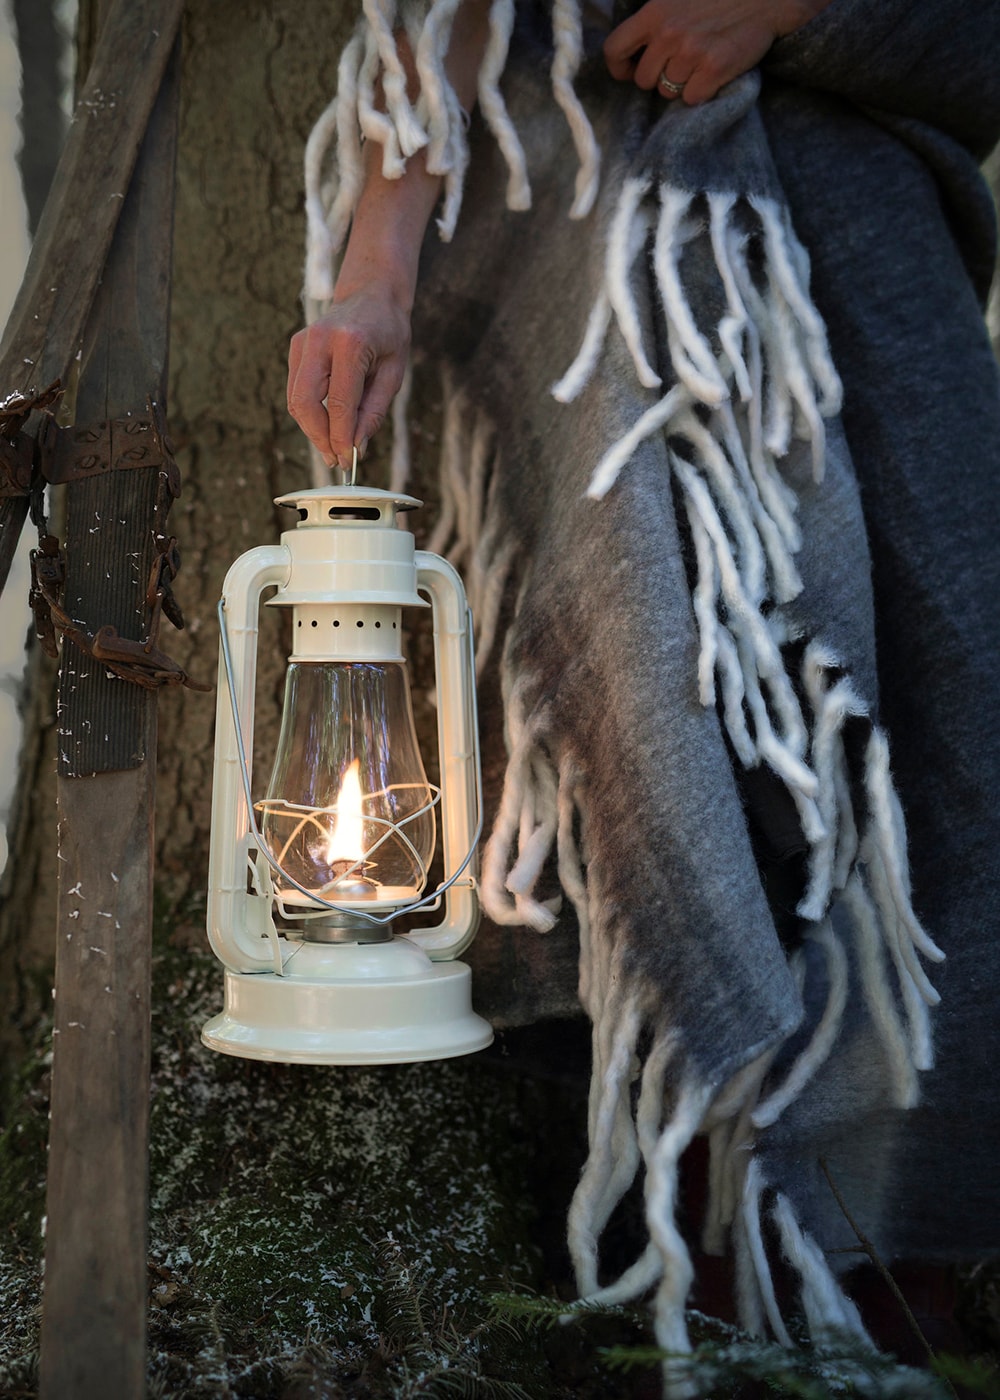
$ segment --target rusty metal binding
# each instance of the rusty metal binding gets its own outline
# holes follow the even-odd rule
[[[172,565],[167,554],[158,555],[151,574],[150,591],[156,584],[152,616],[146,641],[137,641],[121,637],[113,626],[105,625],[92,634],[73,620],[63,609],[58,595],[65,577],[65,563],[57,539],[47,533],[39,549],[31,551],[31,588],[29,599],[35,619],[36,634],[45,651],[52,656],[58,655],[56,633],[60,635],[121,679],[152,689],[173,685],[200,691],[211,691],[211,686],[194,680],[157,645],[161,614],[166,611],[164,586],[158,581],[161,573],[168,573]],[[160,560],[167,561],[161,568]]]
[[[38,530],[39,544],[30,554],[31,580],[29,599],[39,643],[49,656],[58,656],[58,634],[120,678],[148,689],[171,685],[207,692],[213,687],[194,680],[158,646],[161,619],[165,615],[175,628],[184,629],[184,618],[171,586],[181,566],[176,537],[167,535],[163,527],[172,502],[180,493],[180,476],[166,432],[160,405],[150,398],[146,415],[60,429],[50,417],[39,430],[36,459],[41,471],[32,478],[32,515]],[[150,617],[145,641],[121,637],[115,627],[105,624],[92,633],[72,619],[62,606],[61,595],[66,575],[65,556],[57,538],[48,532],[41,496],[41,483],[66,484],[99,477],[112,470],[157,469],[159,480],[152,531],[156,549],[144,598]],[[47,407],[59,394],[20,401],[8,418],[22,415],[15,432],[34,408]]]

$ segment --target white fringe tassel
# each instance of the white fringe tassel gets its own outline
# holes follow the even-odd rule
[[[848,966],[846,954],[830,923],[826,921],[806,936],[819,945],[825,955],[828,993],[827,1004],[810,1041],[797,1058],[782,1082],[750,1116],[755,1129],[763,1129],[776,1122],[786,1107],[796,1099],[831,1053],[840,1030],[847,1001],[848,985]]]
[[[332,294],[335,258],[344,243],[363,183],[361,139],[376,142],[382,149],[382,174],[389,179],[400,179],[411,156],[425,150],[428,171],[444,178],[444,199],[437,226],[442,240],[451,240],[460,214],[469,157],[467,119],[444,67],[459,0],[407,0],[399,13],[396,0],[365,0],[359,26],[340,59],[336,96],[317,121],[307,143],[305,161],[307,240],[304,294],[308,319],[315,319]],[[553,98],[565,115],[580,164],[570,216],[580,220],[592,210],[599,186],[601,154],[593,129],[573,87],[583,52],[580,0],[553,0],[554,55],[551,76]],[[498,86],[506,64],[515,11],[514,0],[493,0],[489,16],[489,35],[478,77],[478,100],[484,118],[509,168],[505,202],[512,211],[531,208],[531,192],[525,152]],[[402,27],[413,53],[421,90],[415,104],[408,95],[406,73],[396,39]],[[376,104],[376,83],[381,80],[383,107]]]
[[[304,177],[307,226],[307,251],[305,273],[305,297],[309,303],[325,303],[333,296],[333,260],[346,236],[352,214],[361,190],[363,174],[361,147],[355,113],[358,102],[358,84],[365,51],[364,39],[357,34],[345,47],[339,63],[337,95],[324,111],[313,128],[306,144]],[[324,167],[331,154],[336,137],[336,169],[324,179]]]
[[[551,74],[554,97],[567,119],[580,163],[575,186],[575,196],[570,211],[570,218],[581,219],[591,211],[597,195],[600,175],[600,150],[588,118],[574,91],[573,84],[583,53],[581,8],[578,0],[553,0],[552,17],[555,51]]]
[[[896,1104],[914,1105],[918,1072],[932,1063],[928,1009],[938,998],[919,961],[942,957],[912,910],[903,819],[891,779],[887,743],[831,651],[815,641],[804,647],[799,677],[789,675],[785,647],[795,638],[781,609],[802,591],[794,556],[800,545],[795,496],[778,466],[795,435],[810,444],[817,475],[825,452],[823,419],[840,401],[823,329],[803,287],[804,256],[777,205],[753,201],[766,272],[755,283],[731,196],[709,199],[709,231],[726,300],[714,345],[689,313],[682,276],[683,251],[697,226],[690,195],[663,186],[656,193],[654,266],[677,383],[655,401],[594,469],[588,494],[603,498],[643,438],[666,429],[671,463],[690,525],[698,572],[692,602],[700,639],[698,689],[703,704],[721,703],[722,721],[741,763],[770,765],[792,796],[809,846],[807,887],[798,910],[821,957],[813,962],[825,986],[826,1005],[807,1043],[778,1079],[771,1075],[778,1046],[757,1057],[710,1105],[711,1087],[690,1078],[675,1038],[658,1021],[655,999],[617,966],[622,944],[603,923],[601,900],[585,874],[586,774],[552,744],[547,709],[529,706],[532,678],[502,659],[509,763],[495,825],[483,856],[482,903],[492,920],[547,931],[555,922],[557,901],[539,899],[535,888],[554,849],[562,888],[576,909],[581,941],[580,998],[594,1025],[589,1131],[590,1152],[568,1216],[569,1243],[580,1291],[593,1301],[623,1302],[655,1288],[656,1338],[672,1352],[689,1350],[683,1315],[692,1266],[674,1220],[679,1156],[700,1127],[710,1136],[710,1194],[704,1243],[718,1250],[730,1232],[736,1252],[737,1293],[745,1326],[791,1344],[771,1277],[761,1221],[769,1210],[786,1256],[800,1277],[802,1303],[815,1341],[841,1331],[870,1346],[859,1318],[784,1196],[769,1190],[753,1152],[755,1141],[793,1105],[833,1052],[843,1023],[849,987],[847,955],[829,908],[838,901],[853,939],[862,991],[883,1047]],[[442,516],[433,542],[467,573],[474,610],[483,609],[489,655],[501,599],[516,561],[490,483],[496,476],[497,436],[450,385],[446,385],[442,456]],[[553,390],[560,399],[573,400],[593,375],[612,324],[621,334],[640,380],[652,392],[663,387],[648,357],[633,276],[651,229],[651,184],[626,180],[610,230],[605,280],[591,312],[579,355]],[[649,1246],[617,1279],[601,1283],[599,1237],[641,1167],[645,1170]],[[852,795],[847,738],[859,720],[869,731],[863,762],[864,811]],[[685,1395],[689,1382],[667,1369],[667,1394]],[[664,1122],[669,1070],[678,1096]],[[640,1057],[640,1040],[649,1032],[653,1045]],[[806,961],[797,957],[792,971],[804,978]]]
[[[710,1086],[683,1075],[674,1105],[664,1121],[668,1069],[677,1058],[677,1047],[670,1033],[659,1029],[641,1067],[637,1055],[638,1041],[654,1010],[613,966],[615,940],[602,938],[603,954],[591,945],[589,985],[604,989],[593,1029],[593,1061],[589,1130],[590,1152],[569,1211],[568,1240],[582,1303],[618,1304],[634,1300],[654,1288],[654,1326],[658,1345],[676,1355],[690,1352],[684,1305],[694,1275],[689,1252],[675,1222],[680,1157],[698,1130],[711,1094]],[[645,1170],[646,1219],[651,1239],[639,1258],[616,1279],[601,1287],[598,1274],[598,1241],[603,1228],[635,1178],[641,1163]],[[675,1400],[695,1393],[681,1366],[669,1361],[664,1364],[665,1394]],[[633,1116],[630,1084],[638,1076],[639,1091]]]
[[[938,999],[917,957],[942,957],[917,920],[910,901],[903,823],[889,773],[886,741],[873,725],[864,767],[867,806],[861,835],[852,800],[843,735],[849,719],[870,721],[867,707],[839,671],[838,659],[814,643],[806,649],[802,670],[805,710],[782,653],[790,635],[779,606],[795,599],[803,587],[793,559],[801,542],[794,495],[778,465],[796,436],[810,443],[815,477],[822,474],[825,450],[824,418],[839,410],[840,390],[822,323],[808,295],[808,261],[781,206],[767,198],[739,202],[734,194],[707,195],[708,229],[726,307],[711,342],[686,299],[684,247],[706,227],[689,192],[634,176],[625,181],[608,228],[604,280],[590,314],[580,353],[552,391],[563,402],[578,396],[596,369],[606,335],[616,325],[642,385],[655,390],[661,381],[645,352],[633,277],[654,221],[653,268],[675,382],[604,455],[594,468],[587,494],[602,499],[645,437],[666,431],[670,461],[688,517],[698,570],[692,602],[699,633],[698,690],[705,706],[720,700],[723,723],[740,761],[748,768],[764,762],[782,779],[796,807],[809,847],[808,886],[797,912],[817,926],[830,976],[828,1008],[810,1048],[760,1112],[761,1126],[784,1110],[831,1051],[846,998],[846,964],[835,933],[822,923],[832,899],[843,892],[860,855],[868,876],[846,902],[864,958],[865,995],[875,1009],[900,1101],[913,1101],[913,1076],[903,1070],[891,990],[876,985],[886,968],[869,943],[873,926],[892,963],[909,1024],[911,1063],[918,1070],[931,1064],[927,1006]],[[751,275],[748,245],[759,249],[763,274]]]
[[[876,1350],[855,1306],[840,1287],[816,1242],[802,1227],[788,1198],[780,1192],[770,1192],[757,1159],[747,1152],[742,1159],[742,1184],[738,1213],[732,1225],[735,1250],[737,1308],[741,1324],[753,1337],[764,1337],[768,1329],[781,1346],[792,1347],[793,1342],[778,1302],[770,1263],[764,1241],[763,1222],[767,1209],[777,1228],[782,1253],[800,1278],[798,1291],[812,1343],[823,1346],[839,1340],[874,1354]],[[767,1196],[772,1197],[770,1207],[764,1205]]]
[[[479,108],[507,163],[509,174],[506,196],[507,207],[517,212],[531,208],[531,194],[525,154],[500,92],[499,81],[505,66],[515,18],[515,0],[493,0],[490,13],[490,36],[479,75],[478,90]]]
[[[818,1245],[801,1227],[787,1198],[779,1192],[776,1196],[773,1213],[779,1230],[783,1251],[800,1276],[800,1293],[811,1337],[816,1342],[830,1341],[831,1335],[849,1336],[853,1341],[872,1353],[876,1350],[862,1322],[856,1306],[843,1292],[830,1270]]]
[[[498,924],[527,926],[546,933],[555,925],[558,902],[539,902],[532,893],[558,830],[558,780],[541,744],[547,719],[543,712],[527,718],[522,697],[526,684],[523,679],[514,683],[504,700],[509,754],[503,790],[492,833],[482,854],[481,895],[485,913]]]
[[[428,140],[427,133],[417,116],[407,94],[407,76],[399,54],[393,31],[396,20],[396,0],[363,0],[363,15],[375,44],[381,69],[382,82],[387,116],[391,124],[394,141],[402,157],[407,158],[426,145]]]
[[[501,474],[499,437],[483,412],[472,409],[466,398],[455,389],[447,366],[442,372],[443,424],[439,476],[441,499],[438,519],[427,546],[430,552],[444,554],[463,574],[469,603],[476,623],[476,671],[481,675],[493,652],[501,606],[519,553],[516,532],[504,528],[504,521],[496,503],[493,484]]]

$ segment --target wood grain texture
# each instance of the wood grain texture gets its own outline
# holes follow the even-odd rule
[[[76,356],[164,70],[178,30],[184,0],[116,0],[105,20],[86,82],[80,96],[28,260],[26,271],[0,345],[0,399],[40,389],[58,377],[65,383]],[[4,585],[26,512],[18,501],[0,500],[0,592]]]
[[[75,739],[107,734],[135,765],[129,770],[60,778],[55,1023],[39,1395],[45,1400],[138,1400],[146,1391],[147,1229],[151,950],[156,726],[156,694],[114,679],[65,643],[58,705],[60,742],[74,749]],[[77,405],[77,422],[144,415],[149,397],[163,403],[168,334],[174,162],[178,100],[177,54],[165,75],[88,327]],[[74,616],[85,622],[113,622],[128,636],[142,636],[158,472],[149,467],[78,482],[68,486],[66,603]]]
[[[167,356],[177,128],[175,82],[154,115],[115,235],[108,269],[97,292],[84,341],[75,416],[77,426],[147,414],[147,398],[164,403]],[[68,485],[65,536],[67,564],[64,607],[92,635],[108,623],[127,639],[145,640],[148,624],[145,594],[155,553],[154,531],[170,529],[165,511],[155,514],[159,484],[156,468],[112,472]],[[137,766],[147,756],[143,736],[147,695],[141,688],[110,673],[69,643],[64,641],[58,703],[59,769],[62,776],[80,776]],[[164,623],[165,643],[173,629]]]
[[[152,879],[152,825],[149,815],[155,777],[150,764],[129,772],[59,781],[60,888],[57,927],[55,1019],[47,1203],[46,1261],[41,1339],[40,1396],[45,1400],[137,1400],[145,1394],[146,1243],[148,1178],[150,943]],[[148,701],[149,744],[154,739],[155,701]]]

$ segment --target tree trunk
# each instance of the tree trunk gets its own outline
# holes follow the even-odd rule
[[[171,424],[185,487],[172,516],[184,559],[177,589],[187,620],[187,631],[168,640],[168,650],[197,678],[215,681],[218,636],[215,611],[226,569],[238,554],[255,544],[272,542],[291,519],[271,503],[274,496],[309,484],[306,442],[285,410],[285,362],[289,338],[298,326],[303,236],[302,157],[307,131],[333,92],[335,56],[350,32],[358,5],[309,0],[248,7],[225,0],[192,0],[186,15],[182,123],[178,173],[173,306]],[[157,870],[161,906],[202,933],[212,759],[213,697],[166,695],[161,706]],[[262,763],[275,745],[286,651],[279,618],[264,610],[260,650],[257,754]]]

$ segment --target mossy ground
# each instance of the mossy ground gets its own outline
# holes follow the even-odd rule
[[[202,1046],[197,1032],[221,1004],[221,968],[201,947],[174,946],[167,932],[158,935],[155,961],[150,1169],[150,1395],[272,1397],[616,1394],[594,1351],[562,1339],[529,1334],[498,1314],[489,1300],[498,1292],[546,1286],[545,1242],[559,1237],[544,1187],[533,1193],[530,1182],[553,1168],[538,1159],[537,1124],[541,1115],[557,1128],[552,1159],[571,1187],[583,1141],[571,1128],[583,1107],[579,1089],[568,1104],[505,1065],[503,1052],[429,1064],[360,1068],[272,1066],[213,1054]],[[0,1144],[0,1397],[35,1394],[48,1097],[48,1031],[42,1029],[14,1087],[7,1127]],[[639,1339],[635,1328],[616,1328],[617,1339]]]
[[[200,947],[178,946],[159,936],[155,976],[151,1139],[149,1379],[150,1397],[248,1397],[252,1400],[401,1400],[421,1396],[652,1398],[659,1390],[655,1357],[619,1348],[650,1346],[643,1317],[631,1313],[591,1316],[570,1327],[554,1324],[558,1299],[571,1296],[562,1239],[563,1214],[583,1153],[583,1081],[570,1073],[528,1074],[506,1044],[477,1057],[420,1065],[341,1069],[268,1065],[215,1055],[201,1046],[197,1031],[221,1003],[221,969]],[[48,1033],[42,1027],[14,1088],[0,1156],[0,1397],[34,1396],[36,1383],[47,1104]],[[826,1394],[811,1361],[792,1362],[763,1383],[769,1362],[736,1344],[729,1377],[712,1390],[717,1395]],[[996,1350],[998,1272],[983,1267],[967,1282],[965,1304],[976,1352]],[[514,1290],[549,1296],[535,1311],[496,1301]],[[700,1323],[694,1331],[710,1350],[735,1345]],[[988,1380],[967,1393],[990,1394]]]

